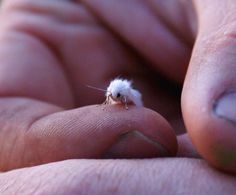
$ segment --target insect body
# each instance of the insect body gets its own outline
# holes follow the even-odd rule
[[[133,104],[136,106],[143,106],[142,100],[141,97],[142,97],[140,92],[132,88],[132,82],[125,79],[113,79],[115,80],[111,81],[106,91],[106,99],[104,103],[105,104],[115,104],[120,103],[124,104],[126,109],[128,109],[128,104]]]

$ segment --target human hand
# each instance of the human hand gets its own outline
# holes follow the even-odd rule
[[[132,55],[121,49],[125,48],[110,32],[100,25],[92,15],[87,12],[83,5],[64,1],[53,2],[47,1],[42,2],[20,1],[7,1],[3,7],[1,19],[3,20],[0,52],[2,63],[0,72],[2,85],[0,91],[2,97],[0,102],[2,110],[1,120],[1,141],[2,147],[1,170],[8,170],[67,159],[82,158],[143,157],[172,156],[176,154],[177,148],[176,138],[171,128],[164,118],[153,111],[143,108],[126,110],[122,107],[109,106],[105,109],[96,106],[82,107],[90,103],[98,103],[104,101],[104,94],[87,88],[86,84],[98,85],[107,84],[111,77],[124,69],[130,74],[134,74],[136,63],[131,60]],[[114,49],[114,55],[106,53]],[[131,64],[127,71],[126,64]],[[139,86],[148,85],[145,82]],[[146,93],[150,93],[147,88]]]
[[[160,159],[140,160],[69,160],[41,165],[33,167],[15,170],[1,174],[0,179],[0,193],[5,194],[83,194],[160,194],[234,194],[235,190],[235,177],[213,170],[202,160],[178,158],[158,158]]]
[[[2,61],[1,79],[2,87],[1,96],[19,96],[24,98],[3,98],[2,104],[5,108],[2,119],[3,123],[10,117],[14,119],[7,127],[3,126],[5,130],[1,137],[6,141],[1,143],[5,146],[6,142],[15,143],[15,138],[19,144],[23,142],[18,138],[24,136],[25,131],[10,131],[14,126],[27,127],[32,122],[51,113],[59,112],[64,108],[68,109],[77,106],[81,106],[98,101],[102,101],[103,95],[85,88],[86,84],[105,87],[109,80],[118,74],[122,73],[133,78],[138,87],[142,91],[146,105],[152,109],[157,110],[169,120],[175,128],[181,127],[178,91],[173,94],[173,85],[163,85],[164,79],[156,79],[158,72],[152,73],[155,68],[167,77],[179,83],[183,82],[191,47],[196,31],[190,26],[186,25],[186,28],[182,28],[186,23],[180,18],[177,24],[168,24],[178,27],[173,33],[166,28],[165,23],[161,23],[162,26],[158,26],[158,18],[149,13],[162,14],[161,10],[152,12],[139,4],[131,4],[131,7],[139,14],[134,18],[126,16],[129,12],[119,13],[125,8],[126,4],[118,3],[122,7],[110,10],[103,6],[111,7],[108,2],[96,5],[97,2],[87,1],[79,4],[70,2],[36,2],[18,3],[10,5],[13,1],[7,1],[2,14],[2,27],[0,52]],[[67,111],[68,115],[57,115],[62,121],[47,120],[46,126],[41,129],[38,139],[49,138],[46,149],[39,151],[44,156],[35,156],[35,151],[31,144],[20,148],[12,149],[12,144],[8,144],[2,154],[12,157],[5,161],[10,168],[14,167],[16,162],[20,164],[25,160],[19,157],[27,150],[32,152],[29,156],[34,158],[32,165],[52,161],[50,152],[49,158],[46,152],[49,148],[55,153],[56,160],[80,157],[76,153],[82,140],[72,141],[68,139],[65,145],[73,149],[73,155],[68,154],[68,148],[61,153],[62,140],[56,138],[54,132],[73,116],[80,117],[79,109],[71,112]],[[197,125],[190,118],[196,110],[187,110],[188,101],[192,103],[192,95],[198,92],[203,100],[194,105],[202,105],[206,100],[204,95],[195,89],[191,90],[189,86],[197,84],[187,76],[183,98],[183,105],[184,111],[189,114],[185,118],[191,136],[199,128],[204,129],[205,120]],[[69,137],[74,137],[73,132],[78,132],[78,123],[70,123]],[[150,30],[144,26],[140,29],[140,21],[134,21],[139,18],[147,21],[145,25],[154,27]],[[107,131],[108,124],[102,134],[110,142],[113,138]],[[102,156],[101,148],[105,148],[103,144],[97,147],[93,145],[92,149],[96,148],[99,152],[98,157]],[[93,157],[98,154],[89,156],[91,151],[83,151],[83,157]],[[186,45],[176,37],[186,36]],[[227,186],[230,181],[234,182],[233,177],[228,180],[223,180]],[[152,65],[142,67],[146,59]],[[85,138],[94,138],[96,144],[97,139],[86,133]],[[201,142],[195,144],[198,147],[209,143]],[[18,115],[14,114],[15,110],[24,110]],[[124,21],[122,17],[126,18],[127,26],[122,26]],[[155,114],[154,120],[158,122],[160,117]],[[173,159],[174,164],[178,165],[181,161]],[[144,162],[142,171],[149,166]],[[192,168],[199,167],[190,161]],[[38,100],[51,103],[51,105],[36,101]],[[177,6],[175,12],[178,16],[179,7]],[[203,73],[193,70],[198,76]],[[183,170],[182,166],[178,166],[177,171]],[[186,11],[190,8],[190,4],[186,4]],[[218,180],[221,176],[213,174]],[[174,22],[172,17],[167,22]],[[28,100],[23,97],[31,98],[36,100]],[[127,44],[132,47],[127,50]],[[19,106],[18,101],[24,101]],[[22,124],[18,121],[28,121]],[[164,131],[169,125],[164,125]],[[170,4],[166,8],[173,8]],[[193,12],[188,16],[195,16]],[[191,139],[198,139],[198,135]],[[152,112],[147,111],[150,117]],[[69,124],[65,123],[67,130]],[[151,148],[148,147],[144,154]],[[191,20],[194,24],[197,20]],[[163,86],[169,86],[163,90]],[[51,141],[57,141],[56,145]],[[164,166],[168,169],[168,163]],[[184,175],[182,179],[188,179]],[[164,12],[162,17],[167,16]],[[30,74],[31,83],[28,79]],[[23,114],[26,118],[22,120]],[[108,30],[109,25],[112,31]],[[167,52],[171,57],[166,56]],[[155,81],[160,82],[159,86]],[[80,137],[79,132],[76,138]],[[95,13],[95,17],[90,13]],[[161,48],[163,52],[158,52]],[[195,48],[195,53],[199,51]],[[198,108],[198,112],[203,111]],[[114,135],[119,135],[120,131]],[[204,166],[203,170],[208,169]],[[14,67],[18,69],[13,71]]]

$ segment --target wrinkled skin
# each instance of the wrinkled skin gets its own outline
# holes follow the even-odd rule
[[[84,0],[79,1],[53,0],[34,1],[30,0],[4,0],[0,17],[0,108],[0,168],[2,172],[0,178],[0,192],[8,194],[15,192],[19,194],[41,193],[56,194],[93,194],[94,192],[102,194],[154,194],[158,192],[169,194],[232,194],[236,189],[236,181],[235,177],[212,168],[206,162],[219,169],[232,173],[236,173],[236,134],[234,122],[218,116],[218,100],[225,92],[234,90],[236,85],[235,72],[236,3],[232,0],[219,1],[211,0],[180,1],[176,0],[164,1],[130,0],[126,1]],[[96,105],[84,107],[89,104],[98,104],[104,101],[104,94],[86,87],[87,84],[103,88],[107,86],[110,80],[119,75],[133,79],[136,88],[142,92],[145,105],[151,109],[131,107],[128,111],[120,107],[114,108],[108,105],[104,110]],[[157,158],[141,160],[109,160],[109,158],[158,157],[163,155],[170,156],[177,151],[170,124],[177,133],[179,146],[178,158]],[[184,134],[183,118],[189,135]],[[199,156],[196,149],[205,160],[194,158]],[[160,143],[166,147],[160,149]],[[161,135],[155,132],[166,132]],[[99,160],[84,160],[94,158]],[[182,106],[182,118],[180,102]]]

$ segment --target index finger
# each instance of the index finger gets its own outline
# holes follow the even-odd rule
[[[0,100],[0,105],[6,109],[16,109],[22,106],[9,120],[7,114],[2,111],[0,127],[6,131],[0,131],[0,137],[5,139],[1,143],[1,148],[4,148],[0,155],[2,160],[1,165],[1,170],[6,170],[68,159],[89,158],[142,158],[166,156],[175,156],[177,149],[177,144],[176,137],[173,130],[165,119],[157,113],[149,109],[145,108],[129,107],[128,112],[123,106],[107,105],[104,109],[100,106],[94,105],[66,111],[62,111],[45,103],[22,98],[6,98]],[[53,109],[55,113],[52,115]]]

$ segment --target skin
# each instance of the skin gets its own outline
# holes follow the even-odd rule
[[[158,1],[108,1],[104,0],[54,1],[7,0],[3,2],[0,18],[0,105],[1,109],[0,116],[0,190],[1,194],[29,194],[33,193],[62,194],[90,194],[94,192],[102,194],[160,193],[173,194],[232,194],[236,191],[235,167],[226,165],[222,160],[227,153],[229,163],[235,164],[234,159],[229,158],[236,155],[235,139],[236,135],[234,127],[225,120],[212,113],[212,103],[225,91],[236,86],[234,60],[236,26],[235,21],[236,5],[233,0]],[[87,84],[105,89],[111,78],[121,74],[133,80],[136,88],[142,92],[145,105],[151,109],[131,107],[128,111],[120,107],[106,106],[104,110],[96,105],[84,107],[89,104],[96,104],[104,101],[104,94],[86,87]],[[177,152],[176,140],[170,124],[178,135],[178,158],[157,158],[138,160],[112,160],[112,158],[138,158],[172,156]],[[218,146],[219,137],[222,141],[220,149],[213,151],[212,146]],[[229,173],[223,173],[209,166],[206,162]],[[184,134],[183,118],[189,134]],[[205,160],[199,158],[196,148]],[[183,117],[181,113],[180,100],[182,105]]]

